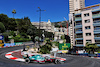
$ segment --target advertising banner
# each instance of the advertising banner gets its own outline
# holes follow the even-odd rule
[[[3,47],[4,45],[4,43],[0,43],[0,47]]]
[[[0,40],[0,47],[3,47],[4,45],[3,40]]]
[[[70,49],[71,45],[70,47],[70,43],[59,43],[59,50],[66,50]]]
[[[15,43],[6,43],[5,42],[4,47],[11,47],[15,45]]]
[[[19,46],[23,44],[22,42],[15,42],[15,45]]]

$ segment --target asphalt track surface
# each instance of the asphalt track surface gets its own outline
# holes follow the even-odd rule
[[[63,55],[62,57],[66,58],[66,62],[64,64],[60,64],[48,63],[44,64],[34,63],[25,64],[24,62],[19,62],[14,60],[8,59],[5,57],[5,54],[8,52],[20,49],[24,48],[22,46],[18,46],[16,47],[4,48],[0,48],[0,67],[100,67],[100,59],[96,59],[87,57],[71,56]]]

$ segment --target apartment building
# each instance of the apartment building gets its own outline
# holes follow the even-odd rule
[[[71,45],[75,46],[75,42],[74,33],[75,33],[74,26],[74,21],[75,23],[74,18],[74,14],[76,13],[80,13],[82,11],[77,9],[81,9],[85,7],[85,0],[69,0],[69,13],[70,11],[69,16],[69,25],[70,23],[69,29],[69,33],[71,34],[69,34],[71,42]],[[77,12],[74,10],[79,10]]]
[[[94,43],[98,45],[99,47],[100,45],[100,4],[96,4],[98,5],[94,5],[92,6],[86,7],[82,9],[75,10],[74,19],[75,17],[74,26],[74,35],[75,45],[78,46],[85,46],[87,42],[90,43]],[[80,10],[81,10],[81,12],[77,12]]]
[[[76,13],[75,12],[74,10],[81,9],[85,7],[85,0],[69,0],[69,4],[70,14],[72,13]],[[80,12],[81,12],[81,10],[77,11]]]

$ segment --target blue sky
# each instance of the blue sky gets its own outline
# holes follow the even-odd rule
[[[51,21],[51,22],[64,21],[64,16],[68,21],[69,7],[69,0],[0,0],[0,14],[2,13],[8,15],[8,17],[12,18],[13,17],[12,10],[15,9],[16,9],[17,14],[16,12],[15,17],[15,18],[19,18],[28,17],[30,18],[31,22],[38,22],[39,20],[39,12],[36,12],[38,9],[39,6],[42,10],[46,10],[47,11],[43,11],[42,14],[42,19],[41,17],[42,21],[48,21],[49,18]],[[88,6],[96,4],[100,4],[100,0],[86,0],[85,3],[86,6]]]

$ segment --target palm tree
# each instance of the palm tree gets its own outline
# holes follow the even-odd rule
[[[13,17],[14,19],[14,14],[16,14],[16,10],[14,8],[12,12],[13,13]]]

